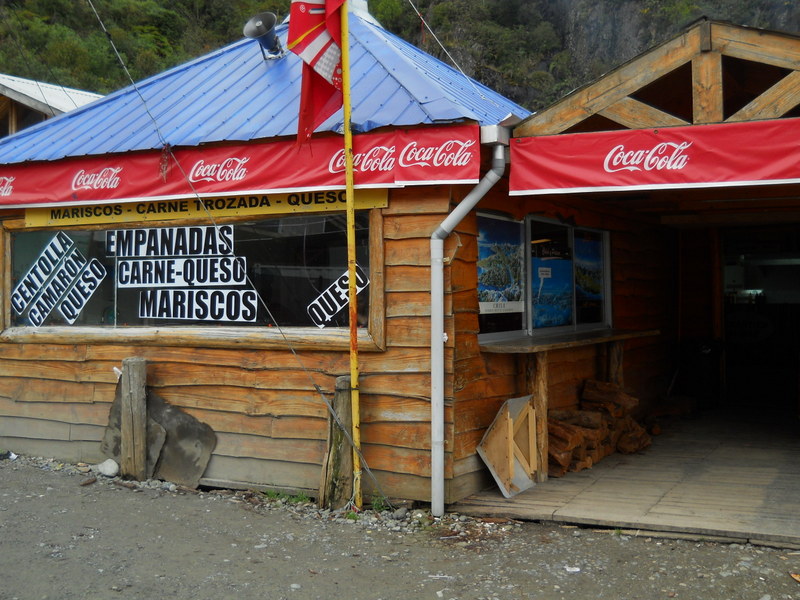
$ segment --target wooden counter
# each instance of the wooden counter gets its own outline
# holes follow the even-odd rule
[[[565,349],[591,345],[602,345],[603,360],[601,364],[603,372],[597,375],[601,379],[624,385],[623,370],[623,346],[625,340],[660,335],[659,330],[648,330],[638,331],[611,329],[525,336],[507,340],[481,343],[480,348],[482,352],[520,355],[521,361],[520,367],[523,371],[528,385],[527,393],[532,394],[534,411],[536,418],[536,462],[538,466],[535,478],[537,482],[547,481],[548,449],[547,417],[549,404],[548,381],[548,352],[552,350]]]
[[[576,347],[596,344],[623,341],[629,339],[659,335],[659,330],[632,331],[630,330],[605,329],[601,330],[552,334],[539,334],[532,336],[524,336],[507,340],[481,343],[480,348],[482,352],[496,353],[517,354],[521,353],[528,354],[551,350]]]

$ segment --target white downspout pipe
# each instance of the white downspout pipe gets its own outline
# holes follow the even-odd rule
[[[504,145],[499,144],[493,147],[492,167],[481,180],[455,208],[439,226],[431,236],[431,425],[431,511],[434,516],[443,516],[444,510],[444,346],[446,340],[446,334],[444,330],[444,292],[443,257],[444,241],[455,228],[504,174],[506,163],[506,154]]]

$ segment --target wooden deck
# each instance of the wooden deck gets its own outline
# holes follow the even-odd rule
[[[510,499],[505,499],[496,488],[472,496],[450,507],[454,511],[466,514],[561,522],[577,524],[717,536],[762,543],[800,544],[800,425],[796,418],[785,420],[780,425],[742,422],[708,416],[670,424],[645,452],[635,455],[612,454],[591,469],[542,483]]]

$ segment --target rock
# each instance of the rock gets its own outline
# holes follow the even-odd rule
[[[392,518],[396,520],[400,520],[405,519],[408,513],[408,508],[406,507],[400,507],[392,513]]]
[[[101,474],[108,477],[115,477],[119,472],[119,466],[117,462],[112,459],[108,459],[101,463],[96,466],[96,470]]]

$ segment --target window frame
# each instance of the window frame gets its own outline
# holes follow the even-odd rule
[[[527,311],[527,326],[529,334],[533,336],[557,335],[563,333],[594,331],[611,328],[611,287],[610,264],[610,237],[608,231],[563,223],[557,220],[531,215],[526,215],[525,222],[527,244],[526,265],[527,273],[526,290],[528,297],[526,304]],[[550,327],[534,327],[533,322],[532,287],[533,278],[530,248],[533,240],[532,233],[532,224],[538,222],[553,225],[563,226],[567,232],[572,264],[572,324]],[[603,316],[600,322],[577,324],[577,299],[575,275],[575,239],[574,235],[576,230],[589,231],[601,235],[603,266]]]
[[[250,215],[245,217],[228,217],[215,219],[213,223],[208,219],[190,219],[163,221],[156,224],[149,222],[90,224],[55,227],[27,227],[24,220],[15,218],[3,220],[0,236],[5,258],[2,271],[4,299],[0,325],[0,341],[21,343],[92,344],[237,348],[286,348],[287,344],[296,349],[346,350],[350,348],[350,327],[325,328],[292,326],[280,327],[262,327],[227,325],[133,326],[68,326],[64,325],[33,327],[11,326],[11,298],[12,274],[11,233],[21,231],[53,231],[126,229],[203,225],[207,226],[250,222],[260,217]],[[367,328],[358,328],[358,349],[365,351],[385,351],[385,322],[383,218],[381,209],[369,209],[369,252],[370,260],[369,315]],[[294,216],[289,213],[285,215],[264,215],[264,219]]]
[[[564,223],[558,220],[530,214],[521,219],[515,219],[501,214],[479,211],[478,216],[510,221],[521,224],[524,238],[524,280],[523,284],[524,312],[523,318],[524,326],[521,330],[510,330],[499,332],[478,333],[479,342],[486,343],[515,339],[522,337],[541,338],[554,337],[566,334],[606,330],[612,328],[612,289],[610,235],[610,231]],[[549,327],[534,327],[533,302],[533,260],[531,255],[532,235],[532,224],[537,222],[564,227],[567,233],[572,265],[572,324]],[[599,235],[602,246],[603,275],[602,290],[603,297],[602,316],[601,321],[590,323],[577,323],[577,297],[574,258],[575,260],[575,230],[592,232]]]
[[[527,261],[525,256],[525,251],[528,246],[526,239],[527,237],[524,220],[515,219],[507,215],[481,211],[477,213],[477,217],[481,218],[513,223],[519,226],[521,230],[521,249],[523,256],[523,263],[521,268],[523,281],[522,298],[523,310],[520,316],[519,328],[484,333],[480,333],[480,340],[484,342],[500,341],[517,337],[528,334],[529,330],[528,321],[528,292],[526,282],[528,277],[527,270]],[[480,329],[480,307],[478,313]],[[480,286],[478,282],[478,289],[477,294]],[[480,297],[478,301],[480,304]]]

